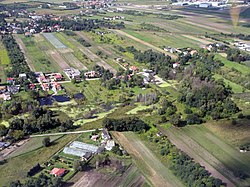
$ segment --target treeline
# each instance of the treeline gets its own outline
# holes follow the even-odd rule
[[[45,175],[46,174],[42,174],[35,178],[30,178],[24,182],[20,182],[18,179],[18,181],[14,181],[10,183],[9,187],[33,187],[37,186],[42,187],[61,187],[63,184],[63,182],[61,178],[57,177],[52,178]]]
[[[145,130],[145,131],[149,130],[150,127],[144,122],[138,118],[136,117],[128,117],[126,118],[119,119],[109,118],[105,118],[103,121],[103,127],[106,128],[110,131],[121,131],[119,132],[126,131],[141,132]]]
[[[173,62],[172,64],[171,57],[167,55],[166,55],[163,53],[156,52],[152,50],[149,50],[142,52],[139,50],[138,50],[133,46],[131,46],[124,48],[120,46],[117,46],[118,50],[121,52],[129,52],[133,54],[134,56],[134,60],[139,61],[137,62],[148,64],[150,69],[151,69],[162,78],[164,79],[168,79],[169,78],[169,74],[172,68]]]
[[[143,12],[135,10],[125,10],[121,13],[135,16],[140,16],[153,15],[157,18],[159,18],[169,20],[174,20],[176,19],[183,18],[183,16],[176,15],[170,14],[161,14],[163,13],[158,14],[149,12]]]
[[[15,118],[9,122],[10,124],[8,128],[0,128],[0,134],[4,135],[8,135],[7,136],[10,140],[15,141],[22,139],[24,136],[29,135],[33,133],[38,133],[47,131],[56,128],[61,132],[65,131],[69,129],[73,129],[74,128],[73,123],[70,119],[66,120],[61,120],[53,111],[42,108],[38,108],[34,109],[30,116],[29,116],[25,118]]]
[[[87,41],[82,38],[78,38],[77,41],[80,43],[85,47],[90,47],[91,45],[91,44],[87,42]]]
[[[8,72],[8,76],[11,77],[18,77],[20,73],[26,73],[30,75],[32,75],[32,74],[28,65],[23,54],[20,49],[19,46],[15,40],[12,35],[3,35],[2,34],[1,39],[8,53],[8,55],[10,59],[12,67]]]
[[[233,48],[229,48],[226,50],[227,58],[228,60],[236,62],[241,62],[250,60],[250,55],[245,53],[243,53],[238,49]]]
[[[221,187],[222,183],[220,179],[212,177],[210,173],[202,166],[198,163],[195,163],[191,157],[190,157],[185,153],[177,149],[165,136],[159,137],[155,136],[157,135],[149,134],[148,139],[151,143],[151,144],[155,146],[159,152],[161,156],[166,158],[170,164],[169,168],[172,170],[173,174],[180,178],[182,182],[186,184],[189,187]]]
[[[243,40],[250,40],[250,35],[240,33],[238,34],[232,33],[230,34],[222,33],[222,31],[219,35],[227,37],[236,38]],[[219,34],[214,34],[217,35]]]
[[[102,20],[86,19],[81,19],[77,20],[67,19],[66,18],[64,19],[59,21],[53,20],[39,20],[38,19],[37,24],[39,24],[39,28],[36,29],[38,29],[37,32],[41,32],[41,28],[45,28],[49,26],[52,27],[56,25],[60,25],[62,28],[75,31],[80,31],[84,30],[85,31],[89,31],[103,27],[111,29],[120,29],[125,28],[125,26],[123,22],[118,23],[114,22],[110,22]],[[28,25],[30,23],[26,22],[23,26],[24,27]]]
[[[215,61],[213,55],[205,54],[201,54],[195,58],[190,66],[186,68],[186,69],[183,73],[183,79],[180,86],[179,90],[181,94],[178,98],[178,102],[179,101],[186,104],[187,106],[192,107],[199,109],[199,117],[205,117],[206,115],[210,116],[214,119],[224,118],[229,117],[233,114],[238,112],[239,110],[236,104],[230,99],[232,91],[230,87],[225,86],[223,80],[214,80],[212,72],[217,69],[222,65],[220,61]]]

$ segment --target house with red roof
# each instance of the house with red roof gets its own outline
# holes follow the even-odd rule
[[[132,66],[128,69],[134,72],[138,72],[139,70],[139,68],[135,66]]]
[[[62,168],[55,168],[51,170],[50,174],[55,176],[56,177],[61,177],[65,174],[66,170]]]
[[[7,83],[10,84],[14,84],[15,82],[14,78],[10,77],[7,78]]]
[[[36,89],[36,85],[32,83],[29,85],[30,90],[35,90]]]
[[[41,84],[43,90],[45,91],[49,91],[50,88],[49,85],[50,84],[44,83]]]

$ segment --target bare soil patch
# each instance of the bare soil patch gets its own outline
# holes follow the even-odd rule
[[[51,56],[56,63],[62,68],[60,69],[66,69],[70,67],[67,63],[58,52],[57,50],[50,50],[46,52],[47,54]]]

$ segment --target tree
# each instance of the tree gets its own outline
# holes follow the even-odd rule
[[[45,147],[49,147],[51,144],[50,138],[49,137],[45,137],[42,141],[43,146]]]
[[[84,167],[86,163],[85,161],[75,160],[73,164],[73,169],[76,171],[83,171],[84,169]]]

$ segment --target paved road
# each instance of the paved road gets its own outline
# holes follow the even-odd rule
[[[47,136],[56,136],[60,135],[75,134],[79,134],[89,132],[93,132],[97,129],[93,129],[89,130],[77,131],[69,132],[65,132],[53,133],[43,134],[35,135],[31,135],[30,138],[42,137]],[[101,129],[103,128],[99,129],[99,130],[103,130]]]

